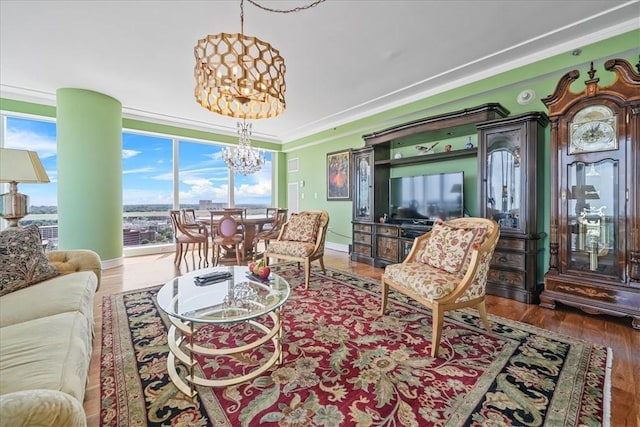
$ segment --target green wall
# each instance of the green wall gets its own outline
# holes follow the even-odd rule
[[[582,77],[572,85],[572,90],[578,92],[583,90],[590,61],[594,62],[601,85],[608,85],[616,75],[603,69],[604,61],[613,58],[623,58],[634,64],[638,63],[640,51],[640,30],[636,30],[587,46],[581,46],[582,54],[576,57],[569,52],[506,72],[353,122],[285,144],[283,148],[289,158],[299,158],[300,165],[298,173],[288,173],[287,182],[305,181],[306,185],[301,191],[300,209],[328,209],[330,216],[330,229],[326,241],[345,245],[351,243],[351,225],[352,211],[350,202],[326,202],[326,173],[318,174],[322,167],[318,163],[330,152],[346,148],[359,148],[364,146],[362,135],[414,120],[488,103],[500,103],[514,115],[531,111],[547,111],[541,99],[553,93],[560,78],[570,70],[578,69]],[[407,167],[393,171],[392,175],[408,175],[465,170],[465,208],[473,215],[478,214],[477,185],[477,160],[473,158]],[[550,129],[548,126],[545,133],[544,168],[544,188],[549,188],[549,161]],[[519,105],[516,100],[517,94],[526,89],[533,89],[537,95],[535,101],[528,105]],[[542,219],[547,236],[549,231],[550,192],[546,190],[542,203],[544,215]],[[466,136],[441,141],[436,150],[441,152],[449,142],[454,149],[466,145]],[[548,268],[548,237],[542,242],[545,248],[544,263],[540,268],[540,278]],[[403,155],[416,155],[415,149],[405,148]],[[473,144],[477,147],[477,137],[473,134]],[[313,197],[317,192],[318,198]]]
[[[560,77],[570,70],[577,69],[581,72],[581,77],[571,88],[576,91],[581,91],[590,62],[594,61],[602,85],[612,82],[613,74],[602,69],[604,61],[611,58],[624,58],[634,64],[638,62],[640,50],[640,30],[635,30],[597,43],[579,47],[583,50],[580,56],[573,56],[570,51],[553,57],[444,92],[312,135],[281,145],[257,140],[251,142],[257,147],[284,152],[274,156],[274,165],[278,166],[273,178],[277,180],[275,204],[283,207],[287,205],[287,185],[291,182],[305,182],[300,189],[299,210],[324,209],[330,213],[330,228],[327,238],[327,242],[345,246],[351,243],[351,201],[326,201],[326,153],[350,148],[361,148],[364,144],[361,135],[417,119],[491,102],[498,102],[508,109],[511,115],[532,111],[547,111],[540,99],[552,93]],[[122,126],[126,129],[155,132],[187,138],[229,143],[237,143],[235,137],[130,119],[123,119]],[[430,162],[428,169],[434,172],[465,169],[465,206],[471,214],[477,214],[477,195],[474,190],[477,173],[476,161],[446,162],[439,165]],[[1,98],[0,110],[55,117],[56,113],[55,107],[41,105]],[[523,106],[516,103],[516,97],[523,89],[533,89],[536,93],[536,100],[531,104]],[[549,131],[547,127],[546,138],[544,175],[546,188],[549,184]],[[550,200],[548,190],[543,200],[544,214],[543,222],[548,229]],[[298,157],[299,163],[298,172],[286,173],[287,160]],[[442,150],[446,143],[451,143],[455,148],[464,141],[453,139],[447,142],[441,141],[437,150]],[[406,174],[423,173],[417,165]],[[544,245],[548,248],[548,243],[545,239]]]

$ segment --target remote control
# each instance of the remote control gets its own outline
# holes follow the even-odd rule
[[[216,272],[207,274],[199,276],[198,276],[194,279],[201,282],[205,282],[213,280],[226,279],[231,277],[232,276],[230,273],[226,272],[223,273],[219,272]]]

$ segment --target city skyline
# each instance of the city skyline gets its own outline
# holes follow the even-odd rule
[[[123,129],[122,143],[123,205],[173,204],[173,137],[129,132]],[[179,204],[197,204],[203,199],[223,203],[227,202],[229,187],[229,171],[221,156],[223,146],[179,139],[178,149],[179,175]],[[55,122],[18,117],[6,117],[7,127],[5,138],[5,147],[30,150],[38,153],[51,182],[47,184],[19,184],[19,191],[30,196],[30,205],[39,206],[57,206],[57,157],[56,126]],[[235,204],[254,204],[271,206],[272,166],[272,153],[267,151],[265,164],[259,173],[245,176],[234,173],[234,186]]]

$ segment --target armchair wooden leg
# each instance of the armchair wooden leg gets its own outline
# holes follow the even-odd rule
[[[323,272],[323,274],[326,274],[326,269],[325,269],[323,257],[321,257],[317,260],[319,260],[320,266]]]
[[[433,320],[432,329],[432,344],[431,357],[437,357],[438,351],[439,351],[440,341],[442,333],[444,312],[441,309],[438,304],[434,304],[432,311]]]
[[[305,290],[308,290],[309,288],[310,275],[311,263],[309,258],[306,258],[305,261],[304,269],[305,271]]]
[[[386,309],[386,307],[388,299],[388,291],[389,285],[385,282],[383,274],[381,277],[381,307],[380,314],[383,315]]]
[[[235,249],[237,265],[241,265],[241,249],[239,245],[236,245]]]
[[[485,328],[489,333],[493,331],[492,330],[490,324],[488,320],[487,312],[485,302],[483,299],[478,305],[477,308],[479,312],[480,316],[480,317]]]

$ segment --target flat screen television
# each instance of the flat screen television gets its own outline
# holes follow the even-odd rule
[[[390,178],[389,187],[389,199],[390,203],[389,214],[393,222],[410,222],[419,223],[439,218],[444,220],[462,217],[464,212],[463,188],[464,172],[450,172],[444,173]]]

